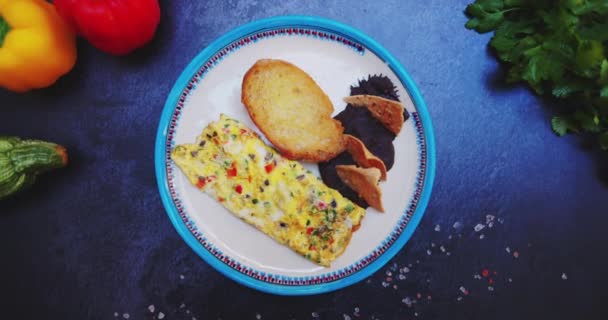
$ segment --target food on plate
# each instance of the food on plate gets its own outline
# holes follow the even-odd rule
[[[279,153],[265,144],[256,133],[238,121],[222,114],[219,120],[208,125],[194,144],[177,145],[172,152],[172,158],[192,184],[215,199],[236,216],[257,228],[280,243],[287,246],[299,254],[320,265],[327,266],[343,252],[351,239],[352,233],[360,224],[365,214],[365,210],[344,197],[338,192],[328,187],[318,178],[299,163],[282,157]]]
[[[404,115],[404,106],[399,102],[376,96],[370,95],[355,95],[353,96],[345,97],[344,100],[347,103],[356,107],[364,107],[368,108],[373,116],[379,121],[389,130],[396,135],[398,135],[402,127],[405,120]]]
[[[160,20],[160,9],[158,0],[132,0],[126,1],[104,0],[54,0],[58,11],[71,26],[94,46],[107,53],[118,55],[125,55],[146,44],[153,38]]]
[[[385,166],[381,159],[372,154],[366,147],[361,140],[351,135],[345,135],[346,143],[346,148],[348,152],[352,157],[356,163],[360,166],[364,168],[368,168],[373,167],[379,169],[381,173],[381,180],[386,180],[387,176],[387,171]]]
[[[25,189],[33,184],[36,180],[38,175],[50,170],[66,166],[68,159],[66,149],[63,147],[53,143],[36,140],[23,140],[17,137],[0,137],[0,200]]]
[[[286,157],[293,160],[302,160],[314,162],[326,161],[333,158],[344,150],[343,127],[339,121],[331,117],[334,109],[330,99],[308,74],[296,66],[288,62],[280,60],[263,59],[256,62],[245,74],[242,84],[242,101],[255,124],[281,153]]]
[[[368,108],[355,107],[350,104],[334,118],[343,123],[345,134],[351,135],[359,139],[367,148],[369,152],[381,159],[389,172],[394,163],[395,152],[393,144],[396,135],[385,127],[383,124],[374,117]],[[343,152],[336,157],[328,161],[319,163],[319,168],[322,179],[328,186],[339,191],[343,195],[360,206],[366,208],[369,206],[367,202],[341,180],[336,171],[336,165],[356,165],[357,163],[349,152]],[[388,77],[380,75],[374,75],[359,81],[357,86],[351,87],[351,95],[374,95],[399,102],[399,96],[393,83]],[[405,122],[409,118],[409,114],[405,108],[403,114]]]
[[[74,34],[60,16],[56,13],[54,5],[46,1],[36,0],[23,0],[19,1],[0,1],[0,87],[17,92],[26,92],[32,89],[44,88],[53,84],[62,76],[72,69],[76,61],[76,43]]]
[[[357,194],[361,197],[372,207],[383,213],[384,211],[381,198],[382,194],[381,190],[378,185],[381,175],[380,169],[374,168],[362,168],[355,165],[337,165],[336,170],[338,175],[347,186],[357,192]]]

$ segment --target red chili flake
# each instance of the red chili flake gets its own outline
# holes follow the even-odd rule
[[[244,134],[248,131],[245,129],[240,129],[240,133],[243,134]]]
[[[306,229],[307,236],[308,235],[310,235],[314,230],[314,228],[310,227]]]
[[[235,191],[239,194],[241,194],[243,190],[242,186],[241,185],[237,185],[235,188]]]
[[[213,138],[213,142],[217,145],[219,145],[219,142],[217,138]]]
[[[481,273],[483,277],[488,277],[489,275],[489,270],[487,269],[483,269]]]
[[[490,285],[494,283],[494,281],[491,277],[490,279],[489,277],[488,282]]]
[[[199,176],[198,181],[196,185],[199,189],[201,189],[205,186],[206,182],[206,179],[204,177],[200,177]]]
[[[331,246],[334,242],[334,239],[332,238],[330,238],[329,243]]]
[[[313,245],[311,245],[310,248],[310,250],[316,251],[316,247]]]
[[[326,207],[326,203],[321,201],[321,202],[318,203],[318,206],[320,210],[324,210]]]
[[[227,169],[226,168],[227,176],[230,177],[235,177],[237,174],[237,170],[234,164],[234,162],[231,167]]]
[[[271,163],[269,164],[264,167],[266,172],[267,173],[268,173],[272,172],[275,167],[274,168],[274,163]]]
[[[514,251],[513,254],[514,258],[518,258],[519,256],[519,252],[518,251]]]
[[[252,176],[250,174],[248,177],[248,181],[250,184],[252,180]]]
[[[218,202],[223,202],[226,200],[224,198],[220,197],[218,197]]]

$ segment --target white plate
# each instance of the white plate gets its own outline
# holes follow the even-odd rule
[[[221,272],[240,283],[267,292],[289,295],[312,294],[330,291],[352,284],[369,276],[397,253],[411,235],[422,216],[430,195],[434,173],[434,145],[431,125],[425,105],[415,85],[403,68],[389,53],[374,41],[357,30],[330,20],[310,17],[278,17],[254,22],[227,33],[201,52],[184,71],[167,99],[158,130],[155,159],[157,178],[162,199],[171,221],[185,241],[205,260]],[[350,86],[371,74],[387,75],[396,85],[402,102],[412,116],[394,142],[396,153],[394,166],[389,172],[387,181],[381,183],[386,214],[381,214],[370,208],[359,229],[353,236],[349,247],[329,268],[321,267],[301,257],[231,214],[213,199],[192,186],[169,158],[170,151],[175,145],[193,142],[207,124],[219,119],[220,113],[224,113],[257,130],[240,101],[242,79],[245,73],[257,60],[264,58],[282,59],[293,63],[312,76],[333,102],[336,114],[345,108],[342,98],[349,95]],[[318,174],[317,166],[308,165],[309,169]]]

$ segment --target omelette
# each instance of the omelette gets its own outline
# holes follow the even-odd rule
[[[366,211],[324,184],[321,179],[305,168],[299,162],[286,159],[275,150],[264,143],[256,133],[238,121],[222,114],[219,120],[208,125],[197,139],[195,144],[176,145],[171,154],[173,160],[193,185],[216,200],[232,213],[280,243],[287,246],[304,257],[320,265],[329,267],[332,261],[344,252],[354,231],[358,228]]]

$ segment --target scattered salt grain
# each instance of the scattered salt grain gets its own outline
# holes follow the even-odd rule
[[[450,235],[449,234],[448,239],[452,239],[452,235]]]
[[[385,273],[387,277],[388,275],[389,277],[392,276],[392,272],[387,270]]]
[[[319,314],[316,312],[312,312],[311,314],[313,318],[319,318]]]
[[[485,235],[484,234],[480,234],[479,239],[481,240],[485,238]]]
[[[452,254],[450,252],[446,252],[446,255],[449,256]]]
[[[351,317],[349,315],[345,314],[343,314],[343,316],[344,320],[351,320]]]
[[[181,309],[185,308],[185,304],[183,303],[181,304],[180,304],[179,308]]]
[[[155,306],[154,305],[150,305],[149,307],[148,305],[148,309],[150,313],[154,313],[155,309]]]
[[[399,289],[398,288],[398,287],[395,283],[393,286],[394,291],[395,290]]]
[[[485,228],[485,226],[483,224],[479,223],[476,226],[475,224],[474,231],[477,232],[478,232]]]
[[[399,274],[398,277],[399,280],[405,280],[406,278],[406,276],[402,274]]]
[[[442,246],[444,245],[440,246],[440,250],[444,253],[446,252],[446,250],[444,246]]]
[[[159,312],[157,318],[160,320],[160,319],[164,319],[165,315],[163,312]]]
[[[432,249],[433,248],[437,245],[436,244],[432,242],[431,245]]]
[[[426,255],[431,255],[432,253],[430,249],[427,249],[426,253],[428,254]]]
[[[440,232],[441,228],[440,225],[437,224],[434,229],[434,231],[439,232]]]
[[[477,274],[476,273],[473,277],[473,278],[478,280],[482,279],[481,275]]]
[[[406,298],[402,299],[402,302],[405,304],[409,307],[413,306],[412,305],[412,301],[410,297],[404,297]]]
[[[411,270],[407,267],[404,267],[400,269],[400,273],[407,273]]]
[[[262,318],[262,316],[258,313],[256,313],[256,317],[255,315],[256,319],[258,319],[258,320]]]
[[[561,279],[566,280],[568,279],[567,275],[564,273],[562,273],[561,278]]]
[[[457,301],[462,301],[463,299],[463,297],[459,296],[457,297]]]
[[[506,247],[505,249],[507,253],[511,253],[511,251],[510,247]]]
[[[494,287],[492,286],[488,286],[488,291],[494,291]]]
[[[188,308],[186,311],[186,314],[190,314],[190,310]]]
[[[504,219],[502,218],[498,218],[497,221],[501,224],[503,224],[504,223]]]
[[[382,283],[382,286],[386,288],[387,287],[390,285],[386,282],[384,280]]]
[[[114,317],[118,317],[120,315],[116,312],[114,312]]]
[[[416,316],[417,318],[418,314],[417,312],[416,312],[414,312],[414,316]]]
[[[182,274],[180,274],[179,277],[182,281],[183,280],[185,279],[185,276]]]
[[[508,280],[507,281],[511,283],[513,281],[512,278],[508,278]]]
[[[192,317],[191,320],[197,320],[197,318],[196,317]]]
[[[495,216],[490,214],[487,214],[486,217],[486,223],[488,226],[495,221]]]
[[[124,313],[123,316],[124,319],[129,319],[130,317],[129,313]]]
[[[398,268],[398,267],[397,263],[393,263],[390,268],[391,271],[395,272]]]
[[[459,290],[464,294],[467,295],[469,294],[469,292],[464,286],[460,286]]]
[[[454,229],[458,229],[462,227],[464,225],[460,222],[458,221],[454,223],[453,226]]]

